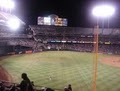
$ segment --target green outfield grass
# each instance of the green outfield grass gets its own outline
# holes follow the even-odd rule
[[[48,52],[44,52],[32,54],[26,54],[18,55],[3,57],[1,58],[0,65],[2,65],[9,73],[12,77],[13,78],[13,82],[19,83],[21,80],[21,73],[25,72],[26,73],[27,73],[32,82],[33,80],[36,86],[44,86],[58,89],[62,89],[58,91],[63,91],[64,87],[68,85],[69,84],[71,84],[73,88],[73,91],[92,91],[92,87],[93,69],[93,59],[94,55],[91,53],[85,53],[65,51],[50,51]],[[120,68],[114,67],[108,65],[102,64],[98,61],[98,68],[97,87],[97,91],[120,91]],[[99,61],[102,57],[108,57],[111,55],[104,55],[104,56],[101,53],[99,56]]]

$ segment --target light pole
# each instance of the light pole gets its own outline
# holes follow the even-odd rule
[[[98,46],[99,42],[98,44],[98,39],[99,37],[98,36],[99,32],[98,34],[99,30],[98,18],[101,18],[99,17],[104,18],[109,17],[113,15],[115,11],[114,7],[109,5],[99,5],[95,7],[94,7],[92,11],[92,13],[96,18],[97,16],[97,24],[95,28],[94,39],[94,50],[95,56],[94,61],[93,65],[94,63],[93,67],[94,65],[93,71],[94,69],[93,76],[93,82],[92,86],[93,84],[92,91],[96,91],[96,86],[97,76],[98,62],[98,52],[99,44]]]

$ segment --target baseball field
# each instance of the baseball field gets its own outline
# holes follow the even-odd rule
[[[47,51],[49,52],[45,52],[30,54],[22,54],[18,55],[6,56],[0,58],[0,79],[9,81],[15,83],[20,83],[21,79],[21,75],[23,72],[27,73],[27,74],[31,81],[33,81],[35,85],[38,89],[42,87],[43,86],[50,87],[56,89],[56,91],[63,91],[64,87],[71,83],[73,90],[74,91],[92,91],[93,71],[93,62],[94,54],[92,53],[87,53],[68,51]],[[98,58],[98,62],[97,81],[97,91],[120,91],[120,55],[113,55],[99,54]]]

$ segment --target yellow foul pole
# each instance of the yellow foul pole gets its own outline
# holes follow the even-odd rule
[[[93,69],[93,84],[92,91],[97,91],[96,88],[97,79],[97,75],[98,63],[98,34],[99,28],[98,23],[96,27],[95,26],[94,37],[94,56]]]

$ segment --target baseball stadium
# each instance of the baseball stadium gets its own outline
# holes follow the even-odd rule
[[[120,91],[120,78],[119,80],[120,74],[120,28],[101,28],[95,27],[91,28],[75,27],[71,27],[65,26],[60,23],[55,25],[50,25],[48,21],[45,24],[47,25],[41,24],[39,19],[39,23],[42,25],[30,25],[25,29],[25,23],[20,19],[16,16],[10,13],[6,12],[0,12],[0,91],[21,91],[18,86],[22,80],[21,76],[22,72],[27,74],[33,86],[34,91]],[[13,24],[16,28],[20,24],[20,28],[16,30],[10,27]],[[69,85],[71,84],[72,90],[64,90]],[[58,15],[51,15],[52,18],[58,18]],[[8,23],[12,18],[14,18],[13,22]],[[48,88],[51,90],[43,90],[43,88]],[[28,89],[23,91],[29,91]],[[63,24],[67,24],[66,22]],[[98,32],[96,33],[96,29]],[[43,18],[38,18],[41,19]]]

